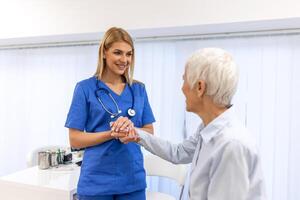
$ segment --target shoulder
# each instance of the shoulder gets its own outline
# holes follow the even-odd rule
[[[236,167],[247,167],[251,173],[252,173],[255,168],[259,165],[260,155],[258,148],[255,143],[253,139],[250,135],[249,136],[246,129],[244,133],[238,133],[244,136],[235,137],[237,136],[232,137],[232,135],[228,136],[226,143],[224,143],[223,148],[221,148],[220,155],[223,160],[226,160],[232,164],[235,163],[237,164]],[[240,164],[244,162],[244,165]]]
[[[87,96],[90,92],[95,90],[96,88],[96,78],[94,77],[89,77],[91,78],[84,79],[76,83],[75,90],[76,93],[82,93],[82,92]]]
[[[250,132],[244,127],[240,125],[234,125],[232,126],[227,128],[224,132],[225,145],[224,148],[228,151],[239,152],[239,151],[247,154],[256,155],[258,154],[258,148],[256,144],[255,140]]]
[[[77,81],[77,85],[84,87],[88,86],[92,84],[95,84],[96,80],[96,77],[92,76],[94,77],[92,77],[85,79],[82,80],[78,82]]]
[[[145,87],[145,84],[142,82],[137,80],[133,80],[132,85],[137,85]]]
[[[95,90],[95,89],[97,86],[97,82],[96,82],[97,80],[95,76],[85,79],[82,80],[78,82],[77,81],[76,88],[80,88],[84,91],[86,92],[90,90]]]
[[[133,80],[133,82],[131,86],[134,90],[142,90],[140,91],[145,90],[145,84],[142,82],[135,80]]]

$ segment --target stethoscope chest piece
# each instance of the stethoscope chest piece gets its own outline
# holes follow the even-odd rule
[[[130,117],[134,117],[136,113],[134,109],[130,108],[129,108],[127,112]]]

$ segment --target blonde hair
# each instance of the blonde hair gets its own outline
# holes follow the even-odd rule
[[[229,106],[234,95],[236,91],[239,77],[238,68],[232,57],[229,53],[222,49],[218,48],[205,48],[195,52],[187,61],[186,66],[187,82],[192,89],[198,80],[203,80],[207,83],[206,95],[210,95],[215,103],[220,105]]]
[[[125,42],[131,46],[132,50],[131,65],[126,70],[124,74],[127,83],[132,84],[133,80],[134,65],[135,57],[133,40],[132,39],[128,32],[121,28],[113,27],[109,29],[108,29],[104,35],[102,39],[99,47],[98,56],[98,62],[97,69],[94,75],[99,79],[101,79],[105,66],[106,68],[106,63],[104,57],[104,51],[109,49],[112,45],[113,43],[118,42]]]

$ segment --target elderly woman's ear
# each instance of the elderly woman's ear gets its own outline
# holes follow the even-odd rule
[[[198,96],[199,97],[201,97],[205,94],[206,84],[204,80],[199,80],[196,85],[197,88],[196,89]]]

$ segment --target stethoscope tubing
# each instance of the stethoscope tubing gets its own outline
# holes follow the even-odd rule
[[[108,89],[104,88],[99,85],[99,81],[98,79],[96,84],[97,86],[97,90],[95,91],[95,95],[98,100],[103,108],[107,113],[111,115],[111,118],[113,118],[117,116],[121,113],[121,111],[115,99],[109,91]],[[117,110],[117,112],[115,113],[109,110],[105,105],[101,99],[100,95],[98,95],[97,91],[104,91],[110,98],[113,102]],[[129,108],[127,112],[130,118],[135,116],[135,112],[134,107],[135,99],[134,95],[133,90],[129,84],[128,85],[132,98],[132,104],[130,108]]]

